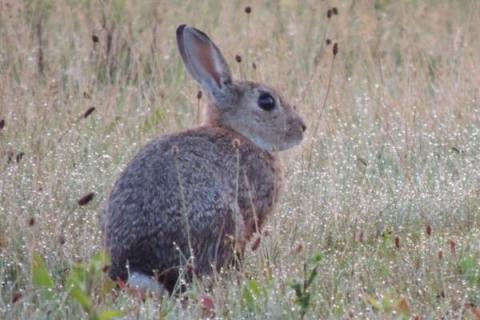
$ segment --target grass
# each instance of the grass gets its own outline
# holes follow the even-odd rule
[[[4,0],[0,2],[0,120],[4,120],[0,134],[0,310],[1,319],[108,319],[116,315],[101,312],[114,309],[134,318],[197,319],[201,317],[277,319],[330,319],[480,319],[480,40],[478,36],[480,5],[477,1],[420,0],[402,1],[379,0],[371,1],[186,1]],[[236,75],[274,85],[294,104],[307,121],[309,135],[301,147],[283,154],[288,183],[279,208],[266,227],[268,233],[256,251],[249,250],[240,272],[228,271],[218,276],[211,287],[199,278],[184,295],[164,299],[148,298],[144,303],[124,292],[101,291],[106,280],[97,253],[102,249],[98,215],[116,178],[135,153],[152,137],[197,125],[197,86],[186,74],[175,45],[175,27],[184,22],[207,31],[220,46]],[[67,282],[79,287],[76,297],[67,287]],[[335,6],[339,14],[327,17],[327,11]],[[333,57],[332,44],[338,42],[338,54]],[[253,9],[248,16],[243,10],[248,4]],[[214,313],[204,306],[213,303]],[[235,55],[241,55],[241,63],[235,62]]]

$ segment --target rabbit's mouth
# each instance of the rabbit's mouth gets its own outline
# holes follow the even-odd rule
[[[289,130],[285,133],[285,137],[283,138],[282,142],[278,144],[277,150],[280,151],[292,148],[292,147],[296,146],[301,143],[304,137],[304,133],[306,130],[306,126],[302,119],[298,118],[295,122],[291,124],[290,130]]]
[[[270,144],[265,144],[264,146],[257,144],[258,145],[262,148],[267,150],[271,152],[277,152],[286,150],[294,147],[298,145],[302,142],[304,134],[303,135],[303,130],[297,130],[294,132],[288,132],[282,140],[277,142],[278,143]]]
[[[269,148],[264,148],[271,152],[275,152],[282,151],[292,148],[298,145],[302,142],[304,138],[304,134],[306,127],[303,122],[299,122],[299,125],[294,127],[287,131],[283,137],[279,137],[279,141],[270,145]]]
[[[286,140],[281,144],[278,147],[276,151],[281,151],[289,149],[294,147],[298,145],[302,142],[303,138],[303,132],[299,132],[299,133],[288,135]]]

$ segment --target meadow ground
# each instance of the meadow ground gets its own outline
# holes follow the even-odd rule
[[[475,0],[276,1],[30,0],[0,0],[0,319],[109,319],[122,313],[140,319],[196,319],[207,316],[229,319],[328,319],[480,319],[480,30],[480,3]],[[124,291],[111,293],[111,284],[104,276],[99,219],[101,208],[117,176],[140,147],[155,136],[197,125],[206,99],[197,99],[198,87],[186,74],[176,49],[175,28],[184,22],[204,30],[219,44],[237,77],[269,83],[282,91],[306,119],[308,136],[302,146],[283,154],[287,175],[287,189],[258,249],[248,251],[241,269],[217,275],[212,287],[199,279],[184,293],[173,298],[147,298],[144,304]],[[339,52],[332,54],[335,42]]]

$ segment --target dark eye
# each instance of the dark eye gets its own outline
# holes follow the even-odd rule
[[[263,109],[263,110],[270,111],[274,109],[275,107],[275,100],[270,93],[261,93],[258,99],[258,103],[259,107]]]

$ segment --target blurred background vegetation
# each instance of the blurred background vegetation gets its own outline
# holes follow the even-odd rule
[[[371,319],[480,318],[480,37],[480,2],[473,0],[365,0],[195,1],[113,0],[0,0],[0,319],[109,319],[121,313],[136,318],[196,319],[200,317],[278,319],[312,318]],[[287,189],[258,249],[248,253],[242,269],[218,275],[211,287],[199,278],[185,294],[169,298],[147,298],[144,303],[124,291],[110,292],[97,255],[102,246],[99,222],[101,208],[119,172],[145,143],[155,136],[199,125],[198,110],[205,106],[205,98],[197,99],[198,86],[187,76],[176,49],[175,28],[183,22],[203,30],[219,45],[237,78],[263,82],[278,88],[307,120],[308,136],[302,146],[283,154],[287,175]]]

